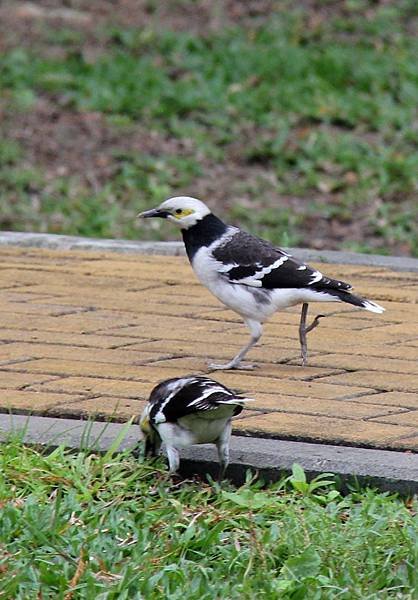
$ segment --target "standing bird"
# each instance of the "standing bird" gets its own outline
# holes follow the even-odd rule
[[[162,442],[165,442],[169,464],[170,474],[178,471],[180,461],[178,449],[195,444],[213,443],[217,446],[220,466],[219,480],[223,477],[229,461],[229,446],[231,434],[231,418],[241,413],[245,403],[252,399],[239,396],[221,384],[206,377],[194,376],[168,379],[158,384],[152,391],[148,402],[140,418],[140,427],[145,437],[145,455],[157,456]]]
[[[308,303],[312,301],[341,301],[380,314],[385,310],[375,303],[352,293],[350,284],[329,278],[266,241],[252,235],[234,226],[227,225],[214,215],[204,203],[194,198],[181,196],[168,199],[157,208],[140,213],[138,217],[147,218],[157,217],[167,219],[181,228],[186,251],[193,269],[199,280],[225,305],[242,316],[251,333],[251,341],[227,364],[212,364],[208,366],[214,370],[220,369],[253,368],[253,365],[241,365],[242,359],[261,337],[263,324],[275,311],[303,303],[299,332],[303,365],[307,365],[307,347],[306,334],[317,326],[322,315],[318,315],[310,325],[306,326]]]

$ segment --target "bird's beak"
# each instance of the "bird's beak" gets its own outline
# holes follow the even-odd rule
[[[170,215],[167,211],[157,208],[146,211],[142,212],[137,215],[137,218],[152,218],[156,217],[163,218],[168,218],[166,217]]]

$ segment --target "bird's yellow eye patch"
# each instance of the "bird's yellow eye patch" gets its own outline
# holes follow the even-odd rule
[[[178,219],[182,218],[189,215],[193,213],[195,211],[192,209],[176,209],[173,214],[174,217]]]
[[[140,423],[140,427],[141,431],[145,434],[149,434],[151,431],[150,423],[149,418],[148,416],[145,416],[141,418]]]

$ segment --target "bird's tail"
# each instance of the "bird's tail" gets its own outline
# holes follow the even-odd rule
[[[380,314],[386,310],[378,304],[372,301],[356,295],[349,291],[343,290],[331,290],[327,292],[330,293],[337,298],[342,301],[372,312]]]

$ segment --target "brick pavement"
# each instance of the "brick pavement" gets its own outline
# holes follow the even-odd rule
[[[248,332],[235,314],[224,309],[196,280],[185,258],[24,248],[0,247],[0,411],[55,416],[124,420],[140,412],[153,385],[163,378],[191,373],[206,373],[207,358],[218,361],[229,359],[247,340]],[[234,431],[238,433],[289,439],[418,451],[418,273],[397,272],[379,267],[324,264],[316,265],[329,275],[350,281],[359,292],[384,305],[387,310],[382,316],[335,304],[311,305],[311,313],[324,312],[329,315],[309,336],[310,366],[300,367],[297,324],[300,309],[296,308],[278,314],[266,325],[262,343],[250,352],[249,359],[260,364],[254,372],[238,371],[216,372],[214,378],[255,398],[255,402],[234,423]]]

